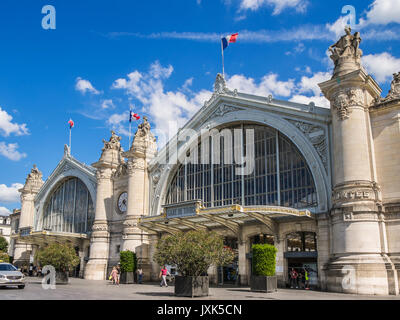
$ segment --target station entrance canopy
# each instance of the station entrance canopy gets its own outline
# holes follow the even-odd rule
[[[313,217],[309,210],[300,210],[292,208],[273,206],[242,206],[237,204],[215,208],[206,208],[202,206],[201,200],[194,200],[163,206],[163,214],[157,216],[145,217],[141,218],[138,226],[145,231],[153,234],[157,233],[172,233],[183,232],[191,230],[203,230],[221,228],[228,229],[239,237],[241,225],[257,222],[265,224],[272,234],[278,235],[279,222],[286,222],[305,219],[312,219]]]
[[[12,235],[12,238],[17,239],[18,242],[21,243],[37,245],[45,245],[51,243],[70,243],[74,245],[78,245],[83,240],[88,240],[89,238],[87,234],[78,233],[56,232],[51,231],[47,230],[38,231],[34,231],[30,228],[22,228],[18,234]]]

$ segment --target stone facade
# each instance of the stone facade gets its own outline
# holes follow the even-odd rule
[[[157,242],[164,233],[197,229],[213,229],[231,241],[237,252],[238,283],[248,286],[251,275],[251,242],[270,237],[278,249],[277,260],[277,274],[281,287],[288,283],[288,269],[294,266],[301,268],[307,264],[315,276],[315,285],[323,290],[349,293],[382,295],[399,293],[400,247],[400,180],[397,173],[400,167],[400,156],[397,151],[400,146],[400,73],[395,74],[389,94],[383,99],[379,86],[362,66],[361,35],[346,27],[345,34],[330,49],[335,67],[332,79],[320,84],[322,92],[331,103],[331,110],[318,107],[312,103],[305,105],[242,93],[228,88],[222,75],[217,75],[212,96],[184,127],[159,152],[147,118],[139,126],[129,150],[124,153],[119,138],[113,131],[108,142],[103,139],[104,147],[99,160],[88,167],[73,158],[66,146],[64,157],[50,177],[43,184],[41,172],[34,166],[21,191],[21,218],[13,249],[16,261],[26,261],[35,249],[53,237],[73,238],[72,234],[46,233],[47,238],[33,233],[28,237],[23,237],[21,229],[32,228],[37,232],[43,232],[44,208],[55,188],[71,176],[82,180],[95,205],[93,226],[75,242],[82,260],[80,275],[93,280],[102,280],[106,278],[112,266],[118,263],[120,250],[131,250],[136,252],[146,280],[157,280],[159,268],[152,260]],[[195,217],[204,217],[203,222],[196,223],[185,217],[168,218],[165,209],[169,188],[180,166],[175,160],[184,160],[197,144],[197,140],[187,140],[189,134],[231,126],[247,124],[271,128],[277,132],[276,139],[282,135],[298,150],[312,177],[315,189],[315,203],[302,211],[286,207],[280,197],[275,206],[247,206],[243,203],[212,207],[197,205]],[[212,266],[208,272],[212,282],[221,283],[225,271]],[[293,244],[301,234],[303,250],[293,249]],[[315,248],[306,247],[306,238],[315,244]]]

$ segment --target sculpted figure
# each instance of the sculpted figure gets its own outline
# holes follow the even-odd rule
[[[345,29],[345,35],[340,38],[337,42],[329,47],[329,51],[332,53],[331,58],[336,64],[339,58],[346,57],[354,56],[356,58],[362,57],[362,52],[360,48],[360,44],[362,40],[359,32],[356,32],[353,36],[351,33],[351,29],[348,25]]]

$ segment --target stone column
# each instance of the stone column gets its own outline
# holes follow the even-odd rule
[[[279,286],[284,288],[285,286],[286,278],[285,280],[285,275],[287,274],[286,259],[284,258],[285,246],[285,239],[281,237],[281,235],[276,233],[275,238],[275,247],[277,248],[276,261],[276,274]]]
[[[97,169],[96,178],[97,176],[97,183],[96,202],[95,217],[90,240],[90,256],[85,271],[85,279],[94,280],[104,280],[107,276],[107,269],[109,254],[109,247],[110,237],[108,223],[109,217],[112,213],[113,193],[113,184],[112,175],[116,169],[123,161],[121,156],[122,150],[120,143],[121,138],[112,131],[112,136],[108,142],[103,140],[104,146],[100,160],[91,165]]]
[[[19,230],[26,228],[30,228],[34,229],[35,208],[34,204],[34,200],[42,185],[43,185],[42,174],[37,168],[36,165],[34,165],[26,180],[24,187],[18,190],[21,194],[21,212],[20,217]],[[16,240],[15,245],[14,256],[14,260],[15,264],[19,265],[29,263],[30,255],[32,251],[32,246],[28,244],[23,243],[23,239],[20,235]]]
[[[249,285],[251,272],[249,268],[249,262],[246,256],[246,255],[249,251],[249,243],[244,240],[242,240],[238,239],[238,260],[239,266],[240,284],[243,285]]]
[[[375,174],[373,156],[373,149],[369,118],[369,107],[380,94],[381,90],[378,85],[371,77],[367,75],[360,62],[362,51],[358,48],[361,40],[359,33],[351,34],[351,29],[346,27],[346,34],[335,45],[331,46],[332,58],[335,64],[335,70],[332,80],[319,84],[325,96],[331,103],[333,142],[333,207],[330,212],[332,228],[332,250],[326,272],[327,289],[331,291],[362,294],[388,294],[388,281],[385,263],[382,257],[381,233],[379,223],[379,214],[381,203],[379,188]]]
[[[146,232],[138,228],[138,222],[141,216],[147,216],[149,211],[149,186],[148,163],[156,155],[156,141],[150,130],[150,125],[144,116],[144,122],[139,125],[130,150],[122,155],[128,159],[127,165],[128,169],[128,199],[126,216],[124,221],[122,250],[129,250],[135,252],[140,260],[152,263],[147,256],[149,250],[145,250],[148,244],[148,237]],[[141,267],[146,268],[146,266]]]
[[[149,280],[154,281],[158,281],[159,279],[160,266],[155,262],[154,263],[153,259],[156,249],[156,247],[159,237],[158,235],[149,235],[149,262],[150,266],[149,271]]]

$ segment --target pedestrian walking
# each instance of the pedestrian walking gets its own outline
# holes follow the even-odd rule
[[[137,271],[138,279],[138,283],[141,284],[142,284],[143,276],[143,271],[141,267],[140,268],[139,267]]]
[[[295,287],[298,288],[298,285],[297,280],[298,274],[294,268],[292,268],[290,274],[290,285],[292,289],[295,285]]]
[[[167,287],[168,287],[167,281],[166,279],[167,275],[171,275],[170,274],[165,265],[161,269],[159,277],[161,278],[160,288],[161,287],[164,285]]]
[[[112,267],[114,268],[112,270],[109,278],[111,279],[113,284],[118,284],[118,272],[116,267]]]
[[[309,273],[307,269],[304,269],[305,277],[305,289],[308,290],[309,290]]]
[[[121,284],[120,283],[120,279],[121,271],[120,264],[119,262],[116,268],[117,272],[117,285]]]

